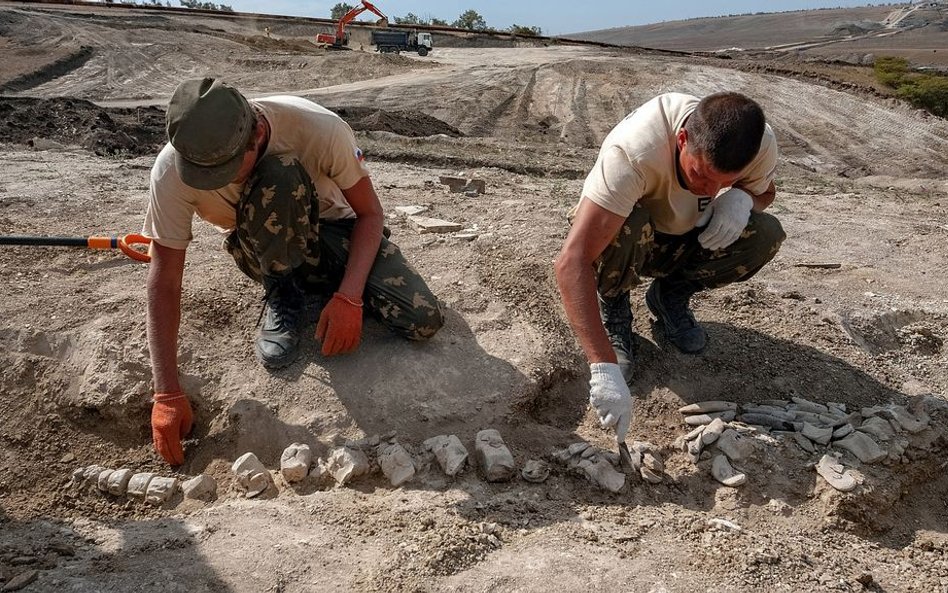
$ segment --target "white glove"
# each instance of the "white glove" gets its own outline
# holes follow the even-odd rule
[[[705,249],[714,250],[726,248],[738,239],[747,225],[753,205],[753,200],[747,192],[737,188],[732,188],[714,199],[708,207],[711,211],[710,220],[707,227],[698,237],[699,242]]]
[[[632,414],[632,399],[628,386],[623,378],[618,364],[612,363],[595,363],[590,365],[591,378],[590,383],[590,403],[596,411],[603,428],[615,427],[618,442],[624,442],[630,426]]]

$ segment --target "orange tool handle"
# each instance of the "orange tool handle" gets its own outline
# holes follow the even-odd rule
[[[88,247],[94,249],[111,249],[118,248],[129,257],[137,261],[148,263],[151,259],[149,255],[132,247],[134,245],[150,245],[151,239],[139,234],[128,234],[122,237],[88,237],[87,242]]]

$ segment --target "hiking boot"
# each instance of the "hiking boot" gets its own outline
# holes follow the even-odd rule
[[[706,332],[697,322],[689,306],[690,297],[700,290],[701,286],[696,282],[680,279],[660,278],[653,281],[646,294],[646,304],[651,313],[664,324],[665,337],[683,353],[695,354],[703,350],[706,344]]]
[[[634,345],[632,326],[633,317],[630,305],[629,292],[624,292],[613,298],[598,296],[600,311],[600,316],[610,342],[616,355],[618,364],[622,375],[627,384],[631,384],[633,375]]]
[[[256,357],[267,369],[275,369],[287,366],[295,360],[298,350],[304,300],[303,294],[292,275],[278,277],[264,276],[263,283],[266,292],[264,298],[266,308],[260,333],[255,345]]]

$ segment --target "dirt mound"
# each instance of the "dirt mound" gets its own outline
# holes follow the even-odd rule
[[[459,137],[463,135],[459,130],[438,119],[416,110],[407,110],[391,111],[362,107],[330,107],[340,116],[355,130],[364,131],[377,131],[390,132],[401,136],[414,137],[432,136],[441,134],[453,137]]]

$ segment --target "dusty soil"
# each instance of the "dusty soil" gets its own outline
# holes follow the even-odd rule
[[[217,501],[177,501],[159,509],[69,487],[72,470],[90,464],[174,474],[152,452],[147,418],[150,377],[143,316],[145,267],[116,253],[50,248],[0,249],[0,584],[33,569],[38,577],[25,591],[543,591],[948,591],[948,476],[946,470],[948,293],[943,267],[948,253],[948,123],[893,101],[769,73],[723,68],[707,60],[580,47],[439,48],[427,58],[352,52],[331,54],[300,46],[306,24],[277,46],[248,44],[264,27],[255,21],[0,4],[0,81],[18,81],[0,101],[0,222],[6,233],[82,235],[131,232],[140,229],[151,163],[162,134],[162,104],[180,78],[211,73],[233,80],[250,94],[297,93],[337,109],[358,129],[396,241],[426,277],[446,308],[447,325],[429,344],[405,344],[370,320],[357,354],[325,360],[309,339],[299,362],[269,375],[252,359],[261,292],[235,270],[209,226],[198,223],[188,254],[180,346],[182,380],[195,405],[198,420],[179,477],[210,473],[220,483]],[[697,358],[677,354],[662,339],[642,306],[643,288],[634,292],[639,348],[633,439],[652,441],[667,463],[662,485],[634,481],[620,494],[603,493],[558,465],[545,483],[485,483],[473,469],[449,480],[420,453],[422,440],[440,434],[457,434],[470,449],[480,428],[498,428],[521,465],[581,439],[609,449],[610,439],[587,410],[586,367],[559,305],[550,265],[566,234],[565,219],[605,133],[630,110],[656,93],[673,90],[702,95],[725,87],[758,97],[779,137],[781,155],[776,212],[789,236],[777,258],[748,283],[698,295],[695,314],[708,328],[711,346]],[[722,398],[743,403],[793,395],[855,407],[892,402],[926,408],[932,426],[913,438],[904,463],[866,465],[845,457],[867,480],[849,495],[830,489],[811,469],[817,458],[781,435],[761,435],[742,490],[723,488],[710,477],[706,461],[693,466],[673,442],[687,430],[676,408],[687,402]],[[377,473],[342,489],[306,482],[245,501],[235,489],[229,463],[249,450],[274,469],[286,444],[308,442],[319,457],[348,440],[392,431],[415,456],[421,472],[398,490]],[[476,238],[422,234],[393,209],[396,205],[427,204],[431,216],[461,222]],[[485,195],[451,194],[437,180],[448,173],[485,179]],[[726,519],[741,529],[716,529],[712,519]],[[83,59],[62,59],[89,46]]]

